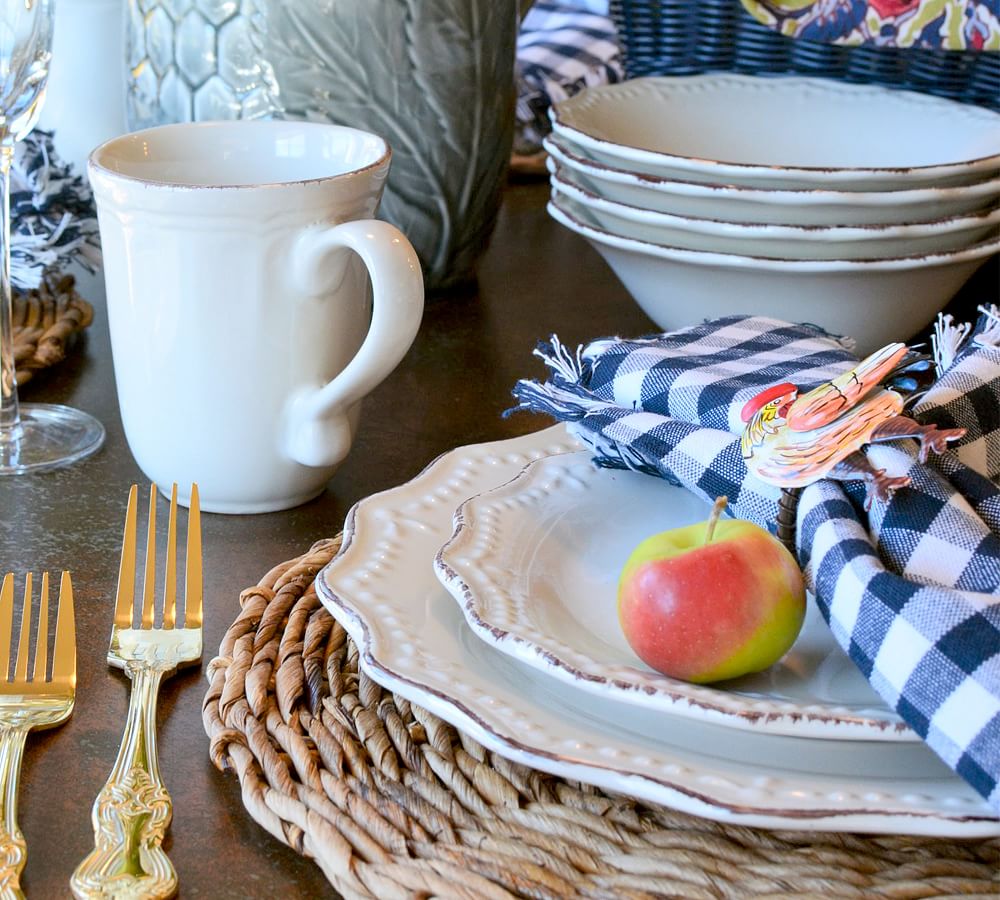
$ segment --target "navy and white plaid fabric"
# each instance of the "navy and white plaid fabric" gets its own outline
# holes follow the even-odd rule
[[[584,87],[619,81],[625,77],[615,27],[606,12],[595,11],[596,4],[582,4],[577,0],[536,0],[523,21],[517,44],[518,99],[517,104],[518,152],[525,153],[539,151],[542,139],[550,129],[547,111],[551,105],[576,93]]]
[[[941,423],[970,429],[960,448],[919,465],[912,440],[868,448],[873,462],[893,475],[910,473],[913,484],[864,513],[864,485],[824,480],[804,489],[799,500],[797,546],[806,579],[835,637],[877,691],[928,744],[1000,813],[1000,492],[989,469],[976,464],[992,456],[981,447],[997,441],[996,408],[1000,401],[1000,350],[972,341],[916,407]],[[790,380],[805,390],[851,368],[857,361],[848,344],[812,327],[756,317],[732,317],[641,340],[602,339],[571,353],[554,338],[537,351],[552,370],[549,382],[522,380],[513,390],[521,408],[547,413],[565,422],[595,450],[598,464],[641,469],[679,483],[707,499],[728,495],[733,514],[772,527],[780,491],[748,474],[740,452],[741,410],[746,401],[770,384]],[[995,385],[992,401],[963,402],[955,385],[975,385]]]
[[[953,447],[962,462],[993,480],[1000,478],[1000,405],[996,402],[1000,394],[1000,321],[988,314],[979,324],[974,337],[965,343],[965,349],[959,352],[956,360],[940,378],[933,391],[916,406],[915,410],[922,420],[944,427],[955,427],[951,423],[962,421],[975,421],[978,425]],[[963,328],[951,326],[963,339],[968,334]]]
[[[92,272],[97,270],[101,262],[98,222],[89,184],[58,159],[53,144],[53,133],[37,129],[15,145],[15,156],[11,171],[10,199],[12,224],[11,247],[11,279],[14,286],[22,291],[37,288],[46,272],[57,271],[73,260]]]

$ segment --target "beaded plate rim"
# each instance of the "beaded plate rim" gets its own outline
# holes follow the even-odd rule
[[[1000,822],[980,797],[920,744],[841,742],[831,756],[830,742],[752,734],[690,720],[666,737],[662,719],[588,695],[581,711],[579,692],[502,655],[468,632],[460,610],[434,576],[430,560],[450,533],[456,493],[463,499],[487,487],[475,475],[485,467],[495,485],[513,477],[531,459],[577,448],[558,426],[527,436],[450,451],[408,483],[362,500],[348,514],[341,553],[316,577],[317,596],[358,645],[362,670],[380,685],[419,705],[516,763],[716,820],[758,827],[935,835],[939,837],[1000,835]],[[867,757],[870,777],[860,776],[860,753]],[[746,760],[753,751],[768,764],[752,766]],[[400,509],[379,509],[402,499],[412,494]],[[828,772],[833,763],[845,770],[841,779]],[[476,654],[476,664],[466,665],[463,654]],[[400,566],[405,566],[405,581],[398,580]],[[791,753],[782,763],[775,757]]]
[[[495,648],[585,691],[600,694],[665,714],[704,719],[728,726],[775,734],[833,740],[918,741],[918,736],[871,691],[869,703],[811,703],[781,696],[762,696],[736,684],[732,690],[689,684],[650,671],[636,659],[629,665],[619,656],[611,660],[597,657],[573,643],[574,635],[548,633],[543,623],[545,609],[530,590],[539,569],[556,571],[561,561],[544,548],[565,543],[551,535],[564,514],[575,518],[596,504],[629,508],[641,507],[646,500],[668,506],[670,492],[684,490],[667,484],[651,495],[646,476],[594,468],[589,450],[535,460],[510,482],[466,500],[456,511],[454,532],[433,560],[438,578],[458,602],[472,631]],[[824,670],[854,666],[830,637],[831,653],[817,658]],[[516,556],[526,554],[525,544],[530,541],[541,558],[532,556],[529,573],[510,578]],[[778,672],[794,672],[805,678],[818,642],[810,641],[811,651]],[[621,531],[623,523],[616,519],[608,528]]]

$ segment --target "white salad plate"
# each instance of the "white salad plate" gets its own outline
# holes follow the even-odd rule
[[[821,182],[856,191],[891,189],[902,186],[958,184],[990,177],[1000,170],[1000,113],[922,94],[806,77],[767,78],[732,74],[638,78],[590,88],[556,104],[550,114],[555,133],[569,139],[597,160],[667,177],[763,187],[815,187]]]
[[[782,259],[684,249],[621,236],[599,227],[587,210],[568,197],[553,193],[547,207],[554,219],[585,238],[605,260],[647,315],[665,332],[707,319],[739,314],[763,315],[787,321],[809,321],[833,333],[855,337],[859,354],[867,354],[897,339],[900,334],[913,334],[926,326],[988,257],[1000,251],[1000,237],[955,251],[893,258],[817,260]]]
[[[608,199],[662,212],[752,224],[817,225],[879,225],[924,222],[982,211],[997,204],[1000,199],[1000,176],[963,186],[911,188],[888,191],[855,192],[836,190],[823,186],[813,189],[766,189],[736,186],[730,183],[694,183],[631,171],[584,158],[554,135],[542,141],[551,158],[547,162],[550,172],[559,164],[566,179]]]
[[[810,740],[754,733],[672,715],[651,715],[649,710],[584,693],[496,650],[470,631],[456,603],[433,574],[433,557],[452,534],[453,513],[462,501],[509,481],[534,459],[581,449],[561,426],[511,440],[459,448],[441,457],[409,483],[359,501],[347,516],[341,553],[316,577],[319,598],[358,644],[361,668],[378,683],[429,710],[493,750],[521,764],[712,819],[759,827],[976,837],[1000,835],[1000,822],[984,801],[921,743]]]
[[[666,214],[610,200],[574,184],[557,172],[549,177],[553,192],[565,195],[589,213],[600,227],[624,237],[687,249],[784,259],[871,259],[946,252],[963,248],[1000,233],[1000,207],[984,213],[942,219],[935,222],[893,225],[847,226],[800,226],[769,224],[748,224]]]
[[[835,641],[813,602],[802,633],[790,652],[769,670],[716,687],[688,684],[657,673],[645,665],[630,648],[617,622],[617,577],[633,548],[653,533],[706,520],[710,506],[690,492],[643,474],[596,468],[589,450],[539,459],[508,483],[469,499],[456,511],[454,536],[438,552],[434,566],[440,580],[458,602],[473,633],[503,652],[585,691],[668,714],[680,715],[753,731],[821,739],[920,740],[880,698]]]

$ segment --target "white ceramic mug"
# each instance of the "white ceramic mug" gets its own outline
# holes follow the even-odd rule
[[[423,285],[418,261],[407,239],[390,224],[373,220],[389,169],[390,150],[380,137],[354,129],[319,123],[238,121],[168,125],[115,138],[93,151],[88,168],[98,207],[115,375],[123,424],[132,454],[147,477],[161,485],[198,483],[203,510],[233,513],[263,512],[296,506],[319,494],[352,445],[362,399],[394,369],[414,340],[423,310]]]

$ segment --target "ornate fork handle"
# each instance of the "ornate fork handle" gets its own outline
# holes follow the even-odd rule
[[[96,799],[92,812],[92,822],[95,833],[95,847],[75,870],[70,883],[74,896],[81,898],[168,898],[176,892],[178,882],[176,872],[161,845],[172,816],[171,799],[161,780],[158,767],[156,740],[156,710],[158,690],[162,676],[173,667],[157,662],[133,661],[125,665],[132,682],[129,709],[119,754],[108,780]]]
[[[0,900],[23,900],[24,895],[20,887],[20,876],[26,863],[27,849],[26,842],[17,822],[17,804],[22,756],[29,727],[27,721],[23,724],[0,724]]]

